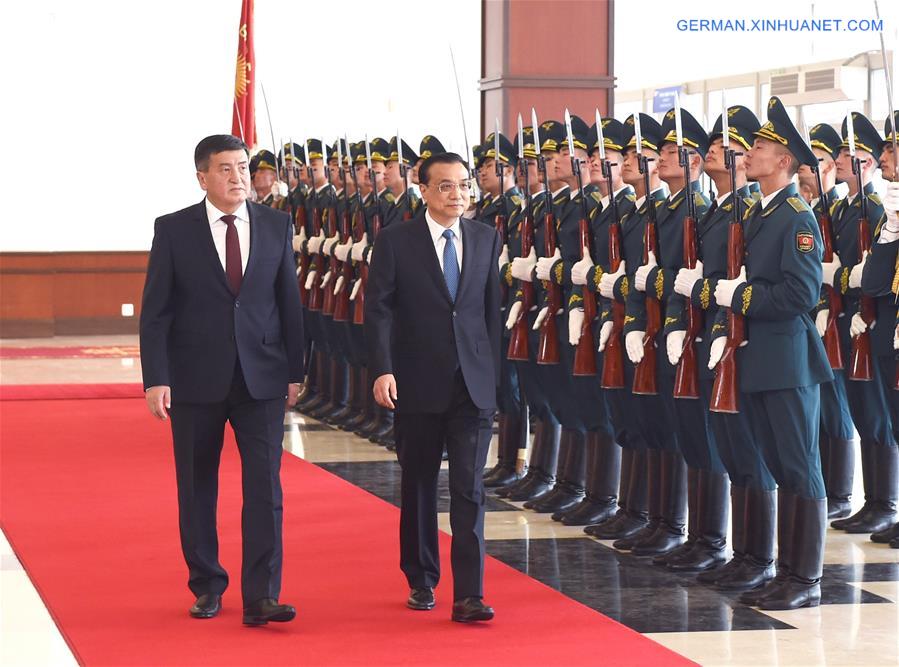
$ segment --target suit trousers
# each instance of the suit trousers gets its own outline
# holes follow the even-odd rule
[[[440,572],[437,515],[438,479],[444,446],[448,454],[449,468],[450,520],[452,532],[451,561],[454,584],[454,599],[483,596],[483,579],[485,552],[484,535],[484,494],[483,473],[492,434],[493,411],[479,409],[472,401],[460,370],[456,370],[451,403],[444,412],[433,414],[395,414],[395,433],[398,459],[401,467],[400,565],[411,587],[435,587],[439,580]]]
[[[285,399],[256,400],[249,393],[238,360],[229,394],[222,402],[205,404],[173,402],[170,412],[174,446],[182,550],[189,569],[188,587],[197,596],[208,593],[222,594],[228,585],[228,575],[219,561],[216,516],[219,465],[226,421],[230,423],[235,434],[242,465],[242,560],[241,587],[244,604],[248,605],[264,598],[279,598],[282,567],[282,493],[280,477]]]

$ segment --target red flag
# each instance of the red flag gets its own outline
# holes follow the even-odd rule
[[[251,149],[256,145],[255,105],[255,62],[253,32],[253,0],[242,0],[242,8],[239,32],[233,109],[232,134],[241,137],[247,146]]]

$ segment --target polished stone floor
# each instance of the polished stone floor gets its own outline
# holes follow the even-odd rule
[[[785,612],[764,612],[739,604],[735,595],[726,595],[696,583],[692,576],[674,574],[611,548],[612,544],[587,537],[580,528],[565,526],[504,500],[489,498],[484,531],[490,555],[574,599],[704,665],[899,665],[899,551],[871,543],[866,537],[828,530],[822,604],[819,608]],[[0,665],[67,665],[76,663],[24,571],[4,538],[0,540]],[[391,503],[398,504],[399,467],[392,452],[294,413],[285,416],[284,443],[285,451],[308,460]],[[139,382],[139,360],[104,359],[50,360],[4,360],[0,368],[0,382],[5,384],[69,382]],[[117,336],[0,342],[4,345],[134,345],[135,337]],[[441,487],[438,519],[442,529],[450,532],[445,469],[440,475]],[[585,646],[602,665],[602,646]],[[854,498],[862,498],[859,479]]]

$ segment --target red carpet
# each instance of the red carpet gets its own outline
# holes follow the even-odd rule
[[[139,346],[135,345],[111,346],[27,346],[23,347],[11,346],[0,346],[0,359],[40,359],[73,358],[85,359],[92,358],[119,358],[140,357]]]
[[[87,665],[496,665],[651,665],[690,664],[686,659],[497,561],[487,563],[487,599],[498,609],[494,623],[467,627],[450,621],[449,536],[443,540],[445,573],[434,612],[413,612],[405,609],[406,586],[398,567],[398,509],[313,465],[285,453],[282,477],[285,491],[285,573],[282,599],[299,606],[297,621],[251,629],[240,626],[239,565],[239,468],[233,440],[228,441],[222,467],[219,520],[222,560],[233,576],[221,617],[206,622],[189,619],[186,609],[192,601],[178,544],[174,476],[168,424],[153,422],[141,400],[117,400],[0,403],[0,434],[2,527],[80,662]]]
[[[0,401],[11,401],[91,399],[134,398],[145,396],[141,383],[127,383],[83,384],[45,384],[23,385],[0,385]]]

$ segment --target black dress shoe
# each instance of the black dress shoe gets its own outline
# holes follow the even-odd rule
[[[243,619],[243,624],[253,626],[266,624],[269,622],[287,622],[293,620],[296,615],[296,611],[293,606],[285,604],[278,604],[276,600],[270,598],[266,598],[256,602],[249,606],[244,608]]]
[[[410,589],[410,594],[406,604],[410,609],[417,610],[430,610],[434,608],[435,604],[435,599],[433,589],[429,587],[415,587]]]
[[[486,488],[491,488],[507,486],[516,482],[524,476],[514,468],[510,468],[503,466],[488,476],[485,476],[484,483]]]
[[[821,599],[821,592],[820,581],[804,581],[791,576],[785,583],[772,593],[761,598],[757,604],[761,610],[790,610],[808,607],[818,607]]]
[[[632,547],[630,552],[637,557],[656,556],[670,552],[682,545],[686,540],[685,535],[679,530],[662,524],[650,538],[636,543]]]
[[[494,616],[494,610],[490,607],[485,605],[479,597],[469,597],[458,601],[454,602],[452,612],[452,620],[458,622],[490,621]]]
[[[889,543],[894,539],[899,538],[899,522],[896,522],[884,530],[872,533],[870,537],[871,541],[878,543]]]
[[[744,557],[741,561],[728,572],[722,571],[721,575],[714,582],[717,589],[723,591],[748,591],[755,594],[775,578],[775,567],[773,563],[759,563],[748,557]],[[727,569],[727,565],[722,570]]]
[[[204,619],[212,618],[218,615],[221,609],[221,594],[209,594],[199,595],[194,605],[189,609],[189,613],[193,618]]]
[[[828,498],[827,501],[827,519],[842,519],[850,516],[851,512],[851,504],[849,500]]]

